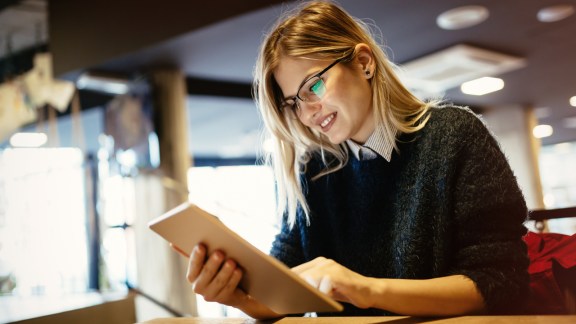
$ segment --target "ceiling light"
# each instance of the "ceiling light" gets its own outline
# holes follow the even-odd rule
[[[569,101],[571,106],[572,106],[576,107],[576,96],[572,96],[574,97],[571,97]]]
[[[542,138],[550,136],[553,134],[553,130],[552,126],[548,125],[538,125],[533,128],[533,133],[534,137],[538,138]]]
[[[467,28],[479,24],[487,19],[489,15],[488,9],[482,6],[474,5],[469,6],[464,6],[455,8],[444,12],[437,17],[436,22],[440,28],[448,30],[455,30]]]
[[[27,147],[25,148],[39,147],[43,145],[47,142],[47,138],[46,134],[42,133],[16,133],[10,137],[10,144],[14,147]]]
[[[568,117],[563,119],[563,125],[565,128],[576,129],[576,117]]]
[[[537,19],[542,22],[555,22],[566,18],[572,15],[575,10],[573,5],[555,5],[553,6],[546,7],[538,11],[537,15]]]
[[[471,81],[465,82],[461,85],[461,91],[466,94],[473,95],[477,95],[477,96],[486,94],[500,90],[504,87],[504,82],[501,78],[487,77],[483,77]]]
[[[402,64],[399,67],[398,75],[411,90],[432,96],[443,95],[444,91],[460,86],[464,82],[487,76],[496,76],[500,74],[524,67],[527,64],[524,58],[466,44],[458,44],[448,48]]]

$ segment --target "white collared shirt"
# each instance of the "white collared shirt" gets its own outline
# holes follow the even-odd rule
[[[390,162],[393,149],[394,139],[391,139],[386,135],[384,127],[376,127],[375,131],[370,135],[365,144],[361,145],[350,139],[346,140],[346,143],[354,156],[359,160],[366,160],[375,159],[379,155]],[[394,134],[396,134],[395,130]]]

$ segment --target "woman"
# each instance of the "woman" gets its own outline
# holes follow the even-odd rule
[[[526,231],[523,223],[527,215],[525,201],[504,155],[481,121],[468,109],[441,105],[437,102],[423,102],[410,93],[395,76],[392,65],[363,23],[354,19],[332,2],[305,2],[278,23],[263,43],[255,71],[255,95],[267,129],[274,143],[270,159],[277,181],[279,214],[284,215],[282,229],[274,241],[271,254],[289,266],[309,282],[345,305],[343,316],[363,315],[367,316],[395,314],[425,316],[515,312],[528,292],[527,256],[522,238]],[[221,250],[207,257],[205,246],[198,245],[191,254],[188,279],[205,299],[236,307],[255,318],[271,318],[279,316],[237,288],[243,271]]]

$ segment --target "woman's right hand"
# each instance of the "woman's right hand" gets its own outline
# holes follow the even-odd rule
[[[207,250],[204,245],[200,244],[195,246],[190,255],[187,275],[187,279],[193,286],[193,291],[198,294],[203,296],[206,301],[211,302],[217,302],[226,305],[236,307],[240,307],[247,298],[246,293],[239,288],[238,285],[242,277],[242,271],[235,261],[231,259],[227,259],[225,254],[221,251],[215,251],[207,257]]]
[[[266,319],[275,318],[281,316],[257,301],[243,291],[239,286],[240,281],[243,275],[242,270],[234,260],[227,258],[224,252],[220,251],[215,251],[207,256],[207,248],[202,244],[197,244],[190,254],[187,275],[187,279],[193,286],[193,291],[198,294],[203,296],[206,301],[211,302],[216,302],[237,308],[253,318],[262,319]],[[179,252],[185,255],[181,250],[173,246]]]

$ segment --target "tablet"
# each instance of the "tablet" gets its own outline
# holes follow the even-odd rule
[[[209,253],[215,250],[220,250],[226,253],[227,257],[234,259],[243,270],[243,277],[240,286],[244,291],[279,314],[294,314],[310,312],[335,312],[342,311],[343,306],[305,281],[277,259],[264,253],[229,228],[215,216],[194,204],[184,203],[148,223],[149,228],[183,251],[191,251],[196,244],[201,243],[206,245]]]

